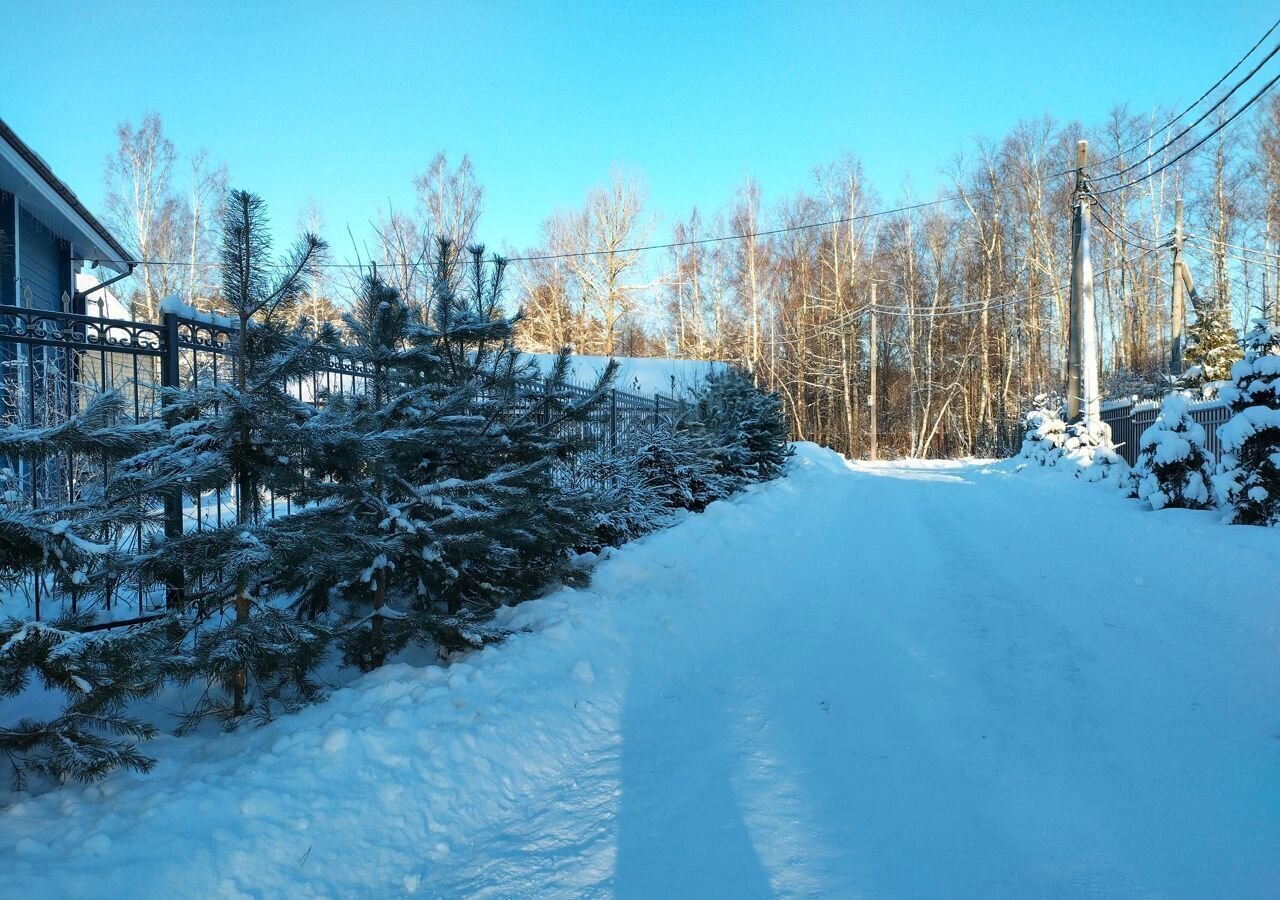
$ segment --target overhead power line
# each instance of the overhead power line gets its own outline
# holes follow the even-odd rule
[[[1219,256],[1252,265],[1259,266],[1272,266],[1276,264],[1276,255],[1259,250],[1241,247],[1205,238],[1187,236],[1187,240],[1203,247],[1215,257]],[[1236,253],[1227,252],[1227,248],[1236,249]]]
[[[506,263],[548,261],[647,252],[751,239],[855,223],[880,217],[904,214],[932,207],[998,193],[1006,188],[1001,185],[859,214],[762,230],[609,249],[575,251],[502,257]],[[1232,67],[1183,111],[1133,147],[1086,167],[1092,169],[1118,159],[1172,127],[1235,73],[1268,37],[1280,27],[1279,18]],[[1252,70],[1194,122],[1141,160],[1115,172],[1096,177],[1100,180],[1118,177],[1149,161],[1185,136],[1254,76],[1264,64],[1280,52],[1278,43]],[[1093,193],[1108,194],[1142,183],[1182,159],[1228,125],[1255,102],[1280,79],[1279,74],[1224,121],[1193,145],[1156,169],[1137,179]],[[218,263],[183,260],[109,260],[100,258],[80,257],[78,261],[140,266],[213,267]],[[1029,184],[1043,184],[1055,178],[1076,174],[1077,168],[1071,167],[1038,176],[1030,176],[1023,180]],[[322,262],[311,268],[359,270],[367,268],[368,263]],[[419,262],[400,267],[419,271]],[[265,263],[273,267],[287,265],[283,263]]]
[[[1280,250],[1273,252],[1268,250],[1248,247],[1221,241],[1205,236],[1194,234],[1186,235],[1187,240],[1234,250],[1247,254],[1252,254],[1274,261],[1280,254]]]
[[[1194,101],[1163,125],[1129,147],[1109,157],[1090,164],[1087,168],[1094,169],[1119,159],[1137,150],[1171,128],[1222,85],[1280,26],[1280,19],[1277,19],[1235,64]]]
[[[1118,242],[1136,249],[1152,251],[1162,249],[1167,246],[1169,235],[1153,238],[1141,234],[1126,223],[1118,219],[1100,198],[1095,197],[1094,202],[1098,209],[1103,215],[1096,220],[1098,224],[1115,238]],[[1111,225],[1132,236],[1128,238],[1114,230]],[[1158,241],[1156,245],[1151,244],[1152,240]]]
[[[1280,80],[1280,74],[1277,74],[1225,120],[1207,133],[1202,138],[1155,169],[1132,181],[1098,191],[1090,190],[1095,195],[1104,195],[1118,192],[1146,181],[1175,164],[1196,150],[1214,136],[1223,130],[1255,103]]]
[[[1149,152],[1145,157],[1117,171],[1098,176],[1096,180],[1120,177],[1152,160],[1171,147],[1201,124],[1207,117],[1220,108],[1269,61],[1280,51],[1280,43],[1276,44],[1264,58],[1256,64],[1254,68],[1193,122],[1184,128],[1158,148]]]

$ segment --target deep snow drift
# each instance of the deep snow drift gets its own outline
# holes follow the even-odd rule
[[[391,665],[335,693],[327,702],[262,728],[212,738],[162,739],[149,748],[161,761],[151,776],[119,774],[88,790],[74,787],[24,801],[0,813],[5,894],[16,897],[608,896],[641,897],[1274,897],[1280,894],[1280,568],[1280,531],[1222,525],[1214,512],[1144,511],[1141,505],[1054,472],[1012,474],[1009,464],[856,465],[804,444],[789,474],[623,549],[600,566],[590,591],[565,591],[509,612],[509,625],[530,629],[449,669]]]

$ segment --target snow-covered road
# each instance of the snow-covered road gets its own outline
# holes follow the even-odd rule
[[[992,898],[1093,897],[1276,898],[1280,883],[1280,531],[1218,525],[1211,513],[1149,512],[1107,490],[1055,475],[968,464],[855,466],[805,445],[789,476],[625,548],[600,567],[590,591],[563,593],[517,608],[510,620],[531,630],[449,669],[388,666],[296,716],[231,736],[157,741],[157,771],[34,798],[0,813],[0,850],[6,894],[24,897],[495,896]]]

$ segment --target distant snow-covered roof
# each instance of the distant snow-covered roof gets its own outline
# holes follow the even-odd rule
[[[648,396],[656,393],[679,395],[700,383],[709,372],[725,369],[725,363],[684,359],[657,358],[613,357],[620,364],[615,386],[618,390]],[[579,383],[595,381],[604,370],[610,358],[605,356],[573,355],[571,359],[570,380]],[[543,374],[548,374],[556,358],[554,354],[531,353],[523,355],[534,360]]]
[[[118,298],[109,288],[103,288],[88,295],[86,299],[86,313],[108,319],[122,320],[131,318],[125,303]],[[100,284],[100,280],[87,272],[77,272],[75,276],[75,288],[77,292],[86,292]]]

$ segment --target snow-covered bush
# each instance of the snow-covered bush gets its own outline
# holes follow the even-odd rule
[[[1075,476],[1091,482],[1119,482],[1127,468],[1123,459],[1114,450],[1109,427],[1104,423],[1064,423],[1060,409],[1051,399],[1042,395],[1037,398],[1037,406],[1024,415],[1025,438],[1018,459],[1049,468],[1069,467]]]
[[[761,391],[748,373],[737,369],[709,371],[704,383],[693,391],[694,404],[689,417],[689,425],[700,431],[715,457],[720,474],[741,483],[764,481],[778,476],[792,451],[788,439],[788,426],[778,393]]]
[[[1103,422],[1082,422],[1066,425],[1065,438],[1062,442],[1062,455],[1057,465],[1065,462],[1075,466],[1074,477],[1088,481],[1102,481],[1122,487],[1130,467],[1115,449],[1111,439],[1111,426]]]
[[[615,448],[581,453],[569,466],[572,480],[594,498],[597,545],[618,545],[669,523],[672,509],[702,510],[712,501],[728,495],[750,483],[777,478],[792,450],[787,440],[787,425],[778,394],[761,391],[746,373],[736,370],[710,372],[676,421],[641,429]]]
[[[1044,466],[1053,466],[1061,455],[1066,438],[1066,425],[1062,418],[1060,410],[1045,398],[1036,398],[1044,403],[1024,414],[1024,424],[1025,434],[1019,458]]]
[[[1088,423],[1080,422],[1066,426],[1060,462],[1064,461],[1076,465],[1074,476],[1090,482],[1107,482],[1119,487],[1123,486],[1128,473],[1128,467],[1123,458],[1115,451],[1109,426],[1103,422]]]
[[[1191,417],[1187,398],[1179,394],[1171,394],[1164,399],[1159,416],[1140,438],[1140,454],[1130,476],[1133,495],[1149,504],[1153,509],[1174,508],[1204,509],[1212,506],[1210,461],[1205,451],[1205,429]]]
[[[595,449],[575,455],[567,468],[574,489],[592,497],[594,506],[595,540],[591,547],[618,546],[662,527],[671,520],[671,510],[658,486],[645,477],[638,464],[638,447],[631,441],[614,448]]]
[[[649,490],[655,493],[666,507],[700,512],[709,504],[732,493],[736,485],[735,479],[720,473],[715,454],[697,432],[680,426],[660,425],[637,432],[634,446],[633,465]]]
[[[1280,525],[1280,328],[1258,320],[1245,338],[1245,356],[1231,367],[1231,384],[1222,389],[1221,395],[1231,406],[1234,416],[1219,428],[1221,458],[1213,482],[1224,505],[1230,508],[1232,521],[1243,524]]]

